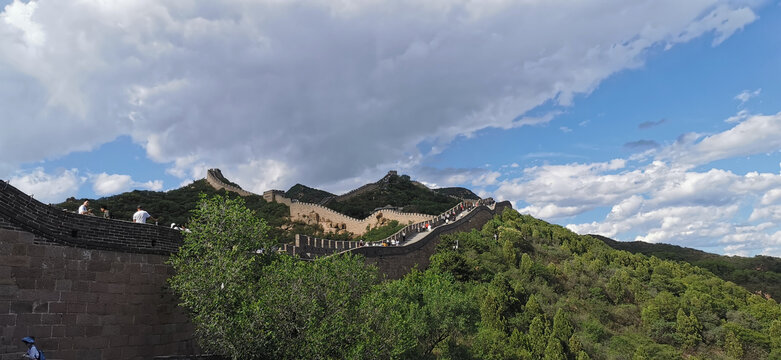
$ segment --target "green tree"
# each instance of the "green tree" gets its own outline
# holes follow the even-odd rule
[[[739,359],[743,358],[744,350],[740,340],[733,331],[728,331],[725,336],[724,345],[725,350],[728,356],[732,357],[734,359]]]
[[[475,305],[475,301],[449,273],[422,272],[414,271],[400,280],[377,285],[376,290],[365,297],[360,309],[362,320],[361,337],[350,356],[356,359],[424,359],[432,357],[433,350],[450,338],[474,331],[478,312]]]
[[[551,336],[548,341],[543,359],[546,360],[565,360],[566,358],[561,342],[557,337]]]
[[[527,336],[527,342],[530,352],[536,357],[540,357],[544,355],[545,350],[548,345],[546,339],[548,339],[549,331],[548,325],[541,314],[534,318],[530,324]]]
[[[697,345],[702,339],[700,332],[701,332],[702,328],[697,318],[692,314],[687,316],[682,309],[678,309],[676,320],[676,334],[683,347],[689,349]]]
[[[173,255],[169,261],[176,273],[170,280],[171,286],[181,299],[181,303],[192,315],[198,337],[205,351],[234,359],[321,359],[345,357],[356,340],[361,319],[354,310],[377,279],[376,269],[366,266],[362,259],[352,256],[336,256],[309,262],[296,260],[286,255],[279,256],[274,253],[266,236],[267,227],[244,206],[242,199],[228,199],[217,196],[210,199],[203,198],[194,212],[191,222],[192,233],[188,233],[179,252]]]
[[[169,281],[173,289],[179,296],[182,305],[191,312],[198,336],[204,349],[210,352],[229,356],[254,352],[253,345],[247,342],[247,325],[253,322],[250,308],[257,281],[263,267],[272,260],[271,243],[266,236],[268,229],[267,225],[246,208],[242,199],[232,199],[216,196],[208,199],[203,195],[190,220],[191,233],[186,233],[181,249],[168,260],[176,273]]]

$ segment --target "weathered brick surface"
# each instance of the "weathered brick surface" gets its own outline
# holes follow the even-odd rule
[[[165,284],[171,270],[164,263],[166,256],[151,254],[139,255],[107,250],[70,247],[43,240],[38,236],[16,230],[0,229],[0,247],[14,251],[0,251],[0,348],[0,359],[17,359],[25,348],[20,338],[30,335],[35,336],[49,359],[144,359],[177,354],[198,354],[193,338],[193,326],[178,306],[175,298]]]

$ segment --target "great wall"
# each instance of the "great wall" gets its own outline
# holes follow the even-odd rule
[[[20,338],[33,334],[50,359],[185,359],[196,356],[200,352],[194,338],[194,328],[165,282],[173,270],[164,261],[181,244],[181,233],[165,227],[73,214],[41,203],[5,182],[0,183],[0,360],[17,359],[21,351]],[[414,267],[425,268],[442,235],[480,228],[497,213],[510,206],[508,202],[496,203],[465,203],[465,209],[455,221],[444,221],[442,216],[416,214],[402,220],[413,223],[384,241],[398,241],[403,231],[416,238],[398,246],[360,246],[355,242],[340,242],[298,236],[295,244],[283,245],[280,250],[306,258],[349,252],[363,255],[368,263],[375,264],[388,279],[400,278]],[[302,204],[300,213],[339,214],[330,221],[347,225],[349,221],[364,227],[369,218],[361,220],[348,217],[315,204]],[[207,179],[214,187],[249,195],[253,193],[226,184],[207,174]],[[403,213],[395,211],[381,210],[371,215],[387,218]],[[420,231],[426,222],[434,226],[431,230]]]
[[[285,197],[284,192],[277,190],[270,190],[263,193],[263,198],[269,202],[277,202],[287,205],[290,209],[290,220],[295,221],[301,221],[308,224],[316,224],[322,226],[324,230],[331,232],[345,231],[350,232],[358,236],[362,235],[370,228],[383,225],[388,222],[394,220],[402,224],[416,223],[435,219],[433,215],[414,213],[406,213],[391,209],[382,209],[374,212],[364,219],[358,219],[345,215],[319,204],[301,202]],[[219,169],[208,169],[206,178],[208,183],[216,189],[223,189],[235,192],[242,196],[258,195],[225,183],[221,179],[223,177]],[[335,197],[341,199],[345,199],[375,188],[377,184],[367,184],[344,195]]]

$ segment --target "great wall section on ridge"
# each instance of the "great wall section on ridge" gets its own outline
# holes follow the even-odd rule
[[[70,213],[39,202],[6,182],[0,181],[0,360],[17,359],[21,350],[18,339],[33,334],[50,359],[147,359],[177,355],[180,360],[200,353],[194,338],[194,327],[168,287],[166,280],[173,271],[165,262],[169,254],[177,250],[181,242],[181,233],[167,227],[132,223]],[[428,222],[436,226],[403,246],[354,246],[348,243],[298,236],[295,244],[283,246],[281,250],[298,255],[310,252],[311,257],[345,251],[363,255],[368,263],[376,264],[383,275],[390,279],[400,278],[414,267],[425,268],[441,235],[478,228],[511,204],[504,202],[490,206],[480,205],[464,211],[456,221],[443,223],[441,217],[428,215],[405,228],[412,234],[413,227]],[[213,186],[243,194],[252,193],[215,180],[207,174],[207,179]],[[308,211],[325,208],[319,205],[299,203]],[[398,211],[380,210],[383,216],[389,218]],[[338,214],[352,221],[362,221]],[[390,236],[398,239],[399,233]]]
[[[389,209],[377,210],[364,219],[358,219],[345,215],[319,204],[300,202],[285,197],[283,192],[279,190],[270,190],[263,193],[263,197],[266,201],[282,203],[290,207],[290,220],[321,225],[327,231],[347,231],[359,236],[365,233],[368,227],[374,227],[388,221],[396,220],[401,224],[416,223],[434,219],[436,216],[417,213],[407,213]],[[217,190],[223,189],[237,193],[242,196],[258,195],[225,183],[219,179],[224,178],[219,169],[208,169],[206,181]],[[346,199],[375,188],[377,184],[367,184],[346,194],[334,197],[338,199]]]

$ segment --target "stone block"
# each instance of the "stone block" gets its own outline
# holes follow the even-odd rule
[[[25,255],[14,255],[10,256],[4,256],[3,261],[4,265],[12,267],[27,268],[31,266],[30,260],[31,258]]]
[[[47,302],[43,302],[41,303],[33,303],[33,311],[31,312],[38,313],[48,313],[49,311],[49,303]]]
[[[15,314],[0,314],[0,326],[14,326],[16,325],[16,321],[17,315]]]
[[[66,327],[65,332],[65,336],[69,338],[71,338],[82,337],[86,335],[86,326],[81,326],[73,324],[71,324]]]
[[[70,291],[72,287],[73,281],[68,279],[61,279],[55,281],[55,290],[60,291]]]
[[[87,304],[83,303],[75,302],[70,302],[72,303],[67,303],[67,313],[75,314],[79,314],[86,313]]]
[[[58,325],[62,324],[62,320],[63,316],[62,314],[41,314],[41,323],[47,325]]]
[[[67,303],[57,302],[49,302],[49,312],[52,313],[58,313],[62,314],[67,312]]]
[[[55,338],[60,338],[65,336],[66,325],[58,325],[56,326],[52,326],[52,337]]]
[[[33,303],[29,301],[12,301],[9,303],[10,313],[19,314],[32,313],[33,307]]]

